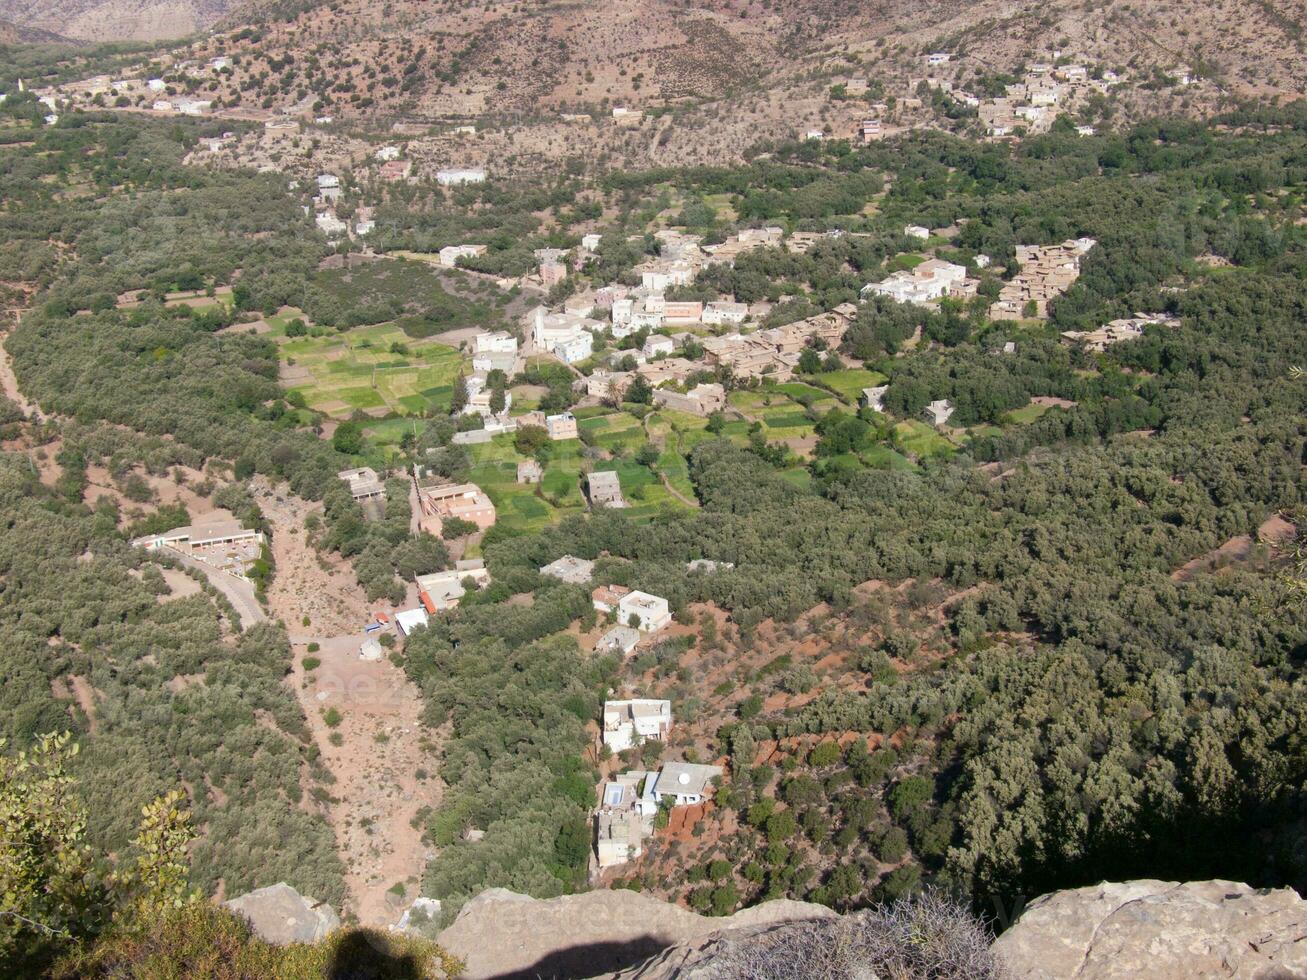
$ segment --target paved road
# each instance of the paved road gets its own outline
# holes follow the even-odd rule
[[[267,620],[267,616],[255,595],[254,587],[248,583],[191,557],[173,552],[168,552],[185,566],[202,572],[211,584],[226,596],[235,609],[241,621],[240,625],[242,630]]]

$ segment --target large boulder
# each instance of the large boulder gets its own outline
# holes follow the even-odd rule
[[[284,881],[245,894],[225,902],[223,906],[247,919],[258,936],[266,941],[279,945],[317,942],[339,927],[341,922],[334,910],[327,904],[301,894]]]
[[[1307,979],[1307,903],[1291,889],[1264,890],[1221,880],[1181,883],[1139,879],[1057,892],[1036,899],[992,947],[1016,980],[1110,980],[1145,977],[1155,980],[1193,980],[1201,977]]]
[[[790,901],[769,902],[724,918],[709,918],[630,890],[601,890],[542,901],[499,888],[485,891],[464,905],[454,923],[440,933],[438,944],[466,962],[465,980],[525,978],[594,977],[634,966],[670,948],[688,944],[718,931],[761,928],[777,922],[834,917],[834,913],[822,906]]]

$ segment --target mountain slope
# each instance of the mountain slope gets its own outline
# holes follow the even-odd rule
[[[0,20],[7,20],[23,30],[48,32],[75,39],[99,41],[152,41],[186,37],[209,27],[236,5],[228,0],[0,0]]]

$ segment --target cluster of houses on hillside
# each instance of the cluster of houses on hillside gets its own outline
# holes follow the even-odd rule
[[[972,96],[967,96],[968,102],[976,108],[990,138],[1006,138],[1015,135],[1019,129],[1032,134],[1047,132],[1058,115],[1075,108],[1089,94],[1107,92],[1122,79],[1112,70],[1092,71],[1082,63],[1041,63],[1031,65],[1020,80],[1007,86],[1003,96],[971,102]],[[1082,135],[1094,135],[1094,128],[1089,125],[1079,125],[1076,130]]]
[[[1049,302],[1066,291],[1079,277],[1081,259],[1097,244],[1093,238],[1080,238],[1049,246],[1017,246],[1016,259],[1019,269],[1018,273],[1002,287],[997,300],[990,308],[989,315],[992,320],[1013,320],[1032,317],[1043,318],[1047,316]]]
[[[1113,320],[1099,328],[1091,331],[1065,331],[1061,333],[1062,342],[1069,346],[1078,346],[1094,352],[1102,352],[1114,344],[1140,338],[1148,326],[1173,326],[1178,322],[1177,318],[1166,314],[1148,315],[1138,313],[1133,317]]]
[[[601,785],[598,805],[594,814],[595,854],[600,871],[632,861],[643,853],[644,843],[653,833],[655,818],[661,808],[698,805],[710,799],[724,771],[722,767],[677,761],[666,763],[657,771],[631,770],[617,774]],[[671,701],[661,699],[634,698],[604,702],[601,727],[602,744],[613,753],[625,752],[649,741],[666,742],[673,725]]]

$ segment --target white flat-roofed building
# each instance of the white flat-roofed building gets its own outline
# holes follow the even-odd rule
[[[670,762],[655,776],[651,787],[647,787],[647,791],[659,803],[670,801],[673,806],[684,805],[694,805],[702,802],[713,793],[713,779],[725,775],[722,767],[679,762]]]
[[[638,645],[643,637],[639,631],[626,626],[618,625],[606,631],[596,644],[594,652],[603,653],[619,653],[624,657],[630,654]]]
[[[586,584],[591,581],[595,564],[594,561],[584,559],[571,555],[565,555],[539,569],[541,575],[552,577],[571,584]]]
[[[339,471],[337,477],[348,485],[354,501],[385,497],[385,484],[371,467],[361,467]]]
[[[420,606],[415,608],[397,611],[394,615],[395,624],[401,635],[407,638],[416,628],[428,626],[429,620],[427,611]]]
[[[482,559],[468,559],[457,562],[453,569],[415,576],[415,582],[419,591],[419,599],[425,612],[433,613],[454,608],[467,591],[467,584],[470,580],[478,590],[489,584],[491,579]]]
[[[741,323],[747,318],[748,314],[747,304],[731,302],[710,302],[703,308],[702,323],[716,325],[729,324],[733,325]]]
[[[664,598],[634,589],[621,597],[617,605],[618,622],[646,632],[655,632],[670,624],[672,619],[668,601]]]
[[[606,701],[603,710],[602,743],[616,753],[636,746],[648,740],[665,741],[672,725],[672,713],[670,700],[646,699],[630,699],[614,701]]]
[[[862,402],[864,406],[878,412],[884,412],[883,403],[884,396],[888,389],[888,384],[867,388],[862,390]]]
[[[484,254],[487,250],[487,246],[482,244],[462,244],[442,247],[439,251],[440,264],[445,267],[455,267],[460,258],[473,258]]]
[[[451,168],[438,171],[436,176],[439,184],[443,186],[455,186],[481,183],[485,182],[487,176],[484,168]]]

